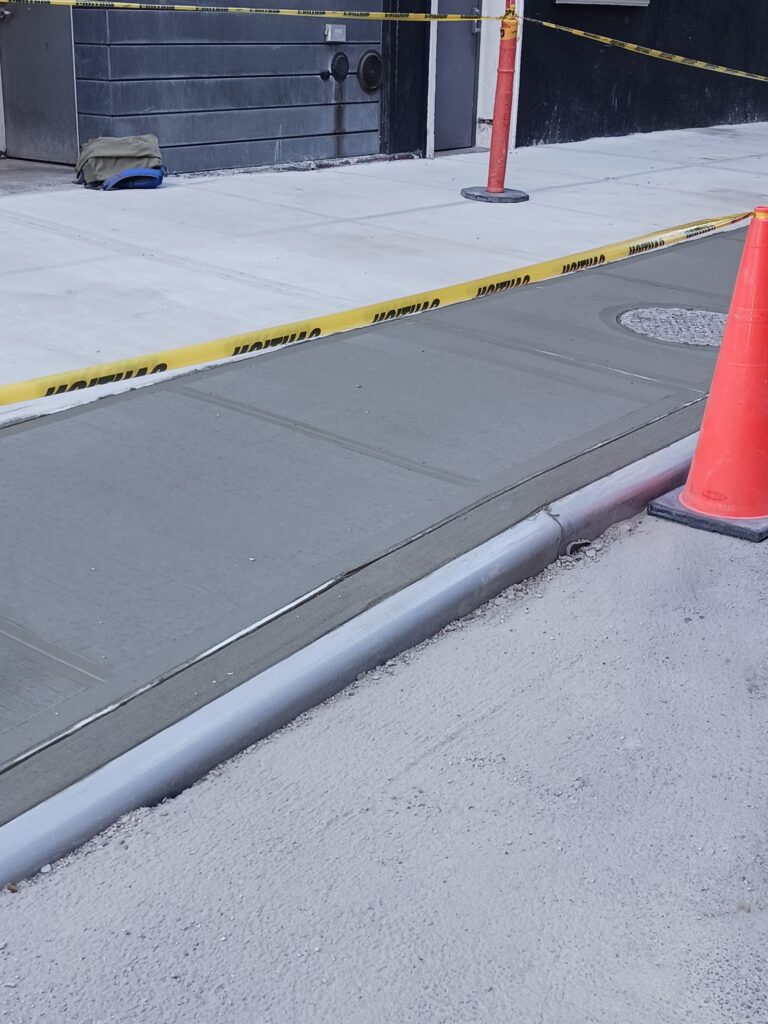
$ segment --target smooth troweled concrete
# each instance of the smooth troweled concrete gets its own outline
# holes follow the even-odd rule
[[[533,1022],[540,1024],[765,1024],[768,877],[765,860],[768,712],[764,641],[757,619],[768,595],[761,548],[646,518],[617,528],[599,544],[507,594],[227,764],[173,801],[136,812],[45,874],[0,895],[0,1018],[12,1024],[119,1022],[123,1024],[294,1024],[304,1022],[451,1024]]]
[[[41,191],[51,189],[63,189],[75,182],[75,169],[71,166],[0,157],[0,198],[20,193]]]
[[[344,688],[362,674],[439,632],[441,628],[472,611],[508,587],[534,576],[560,555],[595,538],[609,526],[643,510],[649,501],[686,478],[698,434],[694,434],[577,490],[393,594],[226,693],[154,735],[0,827],[0,886],[34,875],[43,865],[70,852],[127,812],[172,797],[227,758],[273,732]]]
[[[749,209],[766,199],[768,124],[755,124],[661,133],[518,150],[510,158],[508,182],[530,193],[531,202],[514,205],[471,203],[460,197],[460,188],[486,180],[487,153],[454,154],[434,160],[360,164],[309,172],[272,172],[169,179],[159,191],[102,193],[68,185],[60,189],[0,196],[0,301],[3,311],[0,384],[277,325],[492,274],[686,222]],[[95,399],[93,390],[0,410],[0,418]]]
[[[0,430],[1,514],[6,540],[0,551],[0,636],[5,710],[0,737],[0,821],[11,817],[221,694],[341,622],[568,492],[695,430],[717,350],[657,342],[618,327],[619,310],[652,303],[726,309],[744,232],[731,232],[610,267],[233,364]],[[311,603],[277,614],[330,582],[316,626],[306,626]],[[246,630],[251,634],[210,658],[204,653]],[[406,564],[388,571],[387,558],[407,549]],[[444,525],[455,524],[455,535],[441,541]],[[277,615],[274,628],[251,628]]]

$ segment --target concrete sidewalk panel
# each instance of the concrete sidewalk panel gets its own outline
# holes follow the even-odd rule
[[[663,259],[668,286],[655,289],[655,302],[679,304],[692,258],[704,282],[705,250],[720,279],[735,274],[739,247],[715,238],[635,259],[619,282],[600,269],[536,287],[266,354],[0,430],[3,483],[0,511],[9,540],[0,551],[0,616],[30,636],[18,673],[5,684],[9,700],[28,709],[27,719],[0,739],[0,764],[19,763],[0,775],[0,802],[8,818],[55,781],[90,771],[127,748],[253,676],[255,667],[305,643],[314,597],[288,614],[280,611],[331,581],[315,630],[343,621],[413,581],[412,570],[423,575],[523,519],[548,502],[609,472],[614,450],[624,464],[667,444],[694,430],[714,352],[649,342],[600,319],[607,302],[624,293],[630,305],[649,293],[647,283],[632,284],[631,273]],[[51,671],[50,651],[59,652],[63,679],[40,700],[34,682]],[[73,657],[99,667],[86,686],[63,673]],[[340,581],[359,577],[369,565],[374,570],[342,600]],[[382,563],[400,551],[404,562],[389,574]],[[219,659],[205,653],[237,635]],[[255,626],[273,615],[283,633]],[[148,710],[173,690],[161,713]],[[443,542],[445,524],[456,528]]]
[[[754,160],[765,148],[766,126],[755,124],[705,133],[694,130],[515,151],[509,173],[536,201],[500,211],[460,200],[459,187],[485,178],[487,154],[470,153],[427,162],[407,161],[332,168],[316,174],[280,173],[223,174],[202,178],[174,178],[155,194],[129,195],[90,193],[76,187],[16,195],[0,193],[0,221],[6,242],[0,268],[0,301],[11,318],[0,342],[5,383],[257,329],[488,275],[697,219],[749,208],[761,199],[760,168],[740,175],[733,154]],[[685,190],[655,186],[655,175],[679,171],[688,184]],[[94,400],[90,392],[58,400],[56,405]],[[24,273],[19,273],[16,251],[23,252]],[[51,248],[63,257],[51,267]]]

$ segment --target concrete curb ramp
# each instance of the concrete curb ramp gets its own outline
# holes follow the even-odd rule
[[[235,689],[144,742],[0,828],[0,886],[24,878],[84,842],[128,811],[177,794],[205,774],[208,770],[344,688],[360,674],[433,635],[450,622],[472,611],[512,584],[539,573],[574,541],[594,539],[612,524],[639,512],[648,501],[684,481],[697,437],[692,435],[556,502],[392,596]]]

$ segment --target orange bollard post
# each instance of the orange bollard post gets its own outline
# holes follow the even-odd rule
[[[488,183],[486,187],[475,186],[462,189],[461,194],[464,198],[488,202],[521,202],[529,199],[528,193],[518,190],[505,188],[505,182],[511,119],[517,44],[518,22],[513,2],[507,10],[501,24],[501,36],[490,149]]]
[[[758,207],[749,228],[719,355],[696,449],[686,485],[649,504],[649,513],[697,528],[756,541],[768,539],[768,207]]]

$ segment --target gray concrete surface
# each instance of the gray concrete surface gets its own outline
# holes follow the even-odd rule
[[[0,157],[0,196],[54,189],[61,189],[73,184],[75,179],[74,167]],[[13,257],[9,251],[7,258],[11,269]]]
[[[4,664],[4,715],[0,731],[0,823],[41,799],[256,673],[253,650],[246,659],[234,643],[215,672],[203,653],[328,582],[348,576],[448,519],[464,520],[459,545],[436,551],[437,566],[474,545],[472,517],[492,496],[559,469],[567,470],[557,497],[617,468],[606,460],[595,462],[585,480],[584,456],[634,436],[623,465],[643,456],[647,425],[666,424],[659,448],[697,427],[677,414],[701,405],[714,361],[713,350],[660,343],[617,326],[619,310],[659,301],[725,309],[740,254],[743,232],[732,232],[573,277],[209,370],[83,407],[0,429],[3,482],[0,510],[12,541],[0,550],[0,655]],[[350,617],[381,596],[411,582],[410,567],[383,587],[378,579],[335,612]],[[170,678],[184,682],[159,716],[144,692],[147,686],[163,687]],[[301,620],[290,613],[296,647],[309,642]],[[72,729],[82,730],[76,751],[58,742]],[[110,715],[108,729],[95,740],[94,716]],[[539,497],[517,514],[522,519],[544,503]],[[53,749],[54,761],[28,762]],[[199,675],[181,674],[197,658]]]
[[[441,629],[496,597],[500,592],[541,572],[559,556],[599,536],[611,526],[645,510],[649,502],[685,481],[698,436],[694,434],[577,490],[477,546],[370,607],[296,651],[150,737],[0,827],[0,887],[35,875],[44,865],[73,851],[128,812],[176,796],[224,761],[340,692],[363,674],[438,633]],[[79,738],[77,732],[51,748],[61,757],[63,747]],[[386,574],[385,559],[367,568]],[[115,717],[105,716],[100,724],[115,725]]]
[[[0,893],[0,1018],[12,1024],[147,1024],[284,1024],[333,1020],[353,1024],[519,1024],[764,1024],[768,1019],[768,876],[765,846],[768,773],[768,687],[763,632],[756,617],[768,596],[764,548],[643,518],[622,526],[574,560],[563,559],[535,581],[524,583],[232,761],[171,802],[133,813],[87,846],[12,893]]]
[[[0,166],[0,307],[4,313],[0,343],[0,383],[4,384],[298,321],[501,272],[681,224],[750,209],[766,200],[768,124],[750,124],[654,133],[516,150],[510,159],[509,178],[530,193],[534,202],[510,205],[469,203],[460,197],[460,188],[487,179],[488,153],[442,156],[434,160],[389,161],[331,168],[311,173],[276,172],[168,179],[160,190],[103,192],[74,187],[3,196]],[[44,401],[46,411],[63,403],[95,400],[97,389],[85,389]],[[17,415],[19,407],[0,407],[0,418]],[[34,410],[37,400],[20,408]]]

